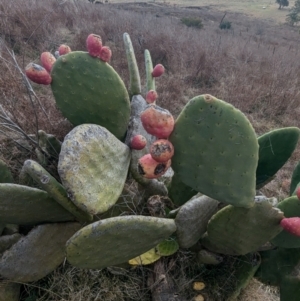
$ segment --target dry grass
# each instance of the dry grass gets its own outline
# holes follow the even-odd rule
[[[248,116],[257,132],[261,134],[276,127],[289,126],[300,126],[299,115],[300,100],[299,83],[300,74],[298,45],[299,33],[289,27],[246,17],[247,16],[229,11],[226,18],[232,22],[233,30],[223,31],[217,27],[224,13],[206,7],[190,9],[159,3],[93,5],[83,1],[27,0],[16,0],[12,1],[0,0],[0,63],[1,73],[0,78],[1,104],[15,123],[28,134],[35,134],[39,128],[58,136],[61,140],[71,127],[56,109],[53,97],[49,87],[33,86],[36,96],[31,100],[22,78],[6,48],[14,50],[19,66],[23,69],[31,61],[39,62],[39,54],[44,51],[54,51],[61,43],[67,43],[75,50],[84,50],[87,35],[93,32],[101,35],[105,44],[110,46],[113,52],[112,65],[128,85],[128,73],[122,38],[123,32],[128,32],[133,42],[143,82],[145,78],[143,52],[145,48],[150,50],[154,64],[161,63],[166,67],[166,75],[157,80],[158,104],[168,109],[176,116],[191,97],[201,94],[208,93],[233,104]],[[22,300],[34,293],[40,296],[33,300],[77,300],[148,300],[149,296],[145,282],[148,268],[133,270],[122,276],[113,275],[108,271],[86,271],[64,266],[36,284],[26,286]],[[267,195],[277,195],[282,199],[287,193],[288,182],[293,167],[300,157],[298,150],[278,175],[278,179],[266,186]],[[191,271],[184,262],[190,255],[176,257],[177,274],[173,271],[173,277],[187,294],[191,298],[190,285],[203,271]],[[33,153],[26,154],[16,146],[2,140],[0,147],[1,155],[12,167],[17,175],[25,157],[34,157]],[[250,298],[257,289],[257,300],[278,300],[276,293],[268,292],[269,288],[253,282],[241,300],[256,300]],[[199,30],[187,27],[180,22],[180,17],[201,17],[205,29]]]

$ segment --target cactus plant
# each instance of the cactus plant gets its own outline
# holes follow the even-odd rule
[[[44,164],[40,165],[32,160],[25,161],[20,179],[23,184],[31,178],[40,189],[17,184],[9,184],[9,173],[6,167],[0,168],[7,176],[3,177],[4,184],[0,184],[0,224],[3,229],[7,223],[26,225],[39,225],[26,236],[20,239],[0,258],[0,275],[18,281],[31,281],[44,276],[60,262],[64,248],[68,262],[76,267],[98,269],[130,262],[136,265],[152,262],[155,270],[164,257],[174,254],[180,247],[195,252],[198,263],[218,265],[227,255],[234,256],[244,255],[243,259],[259,258],[256,252],[270,242],[279,245],[278,253],[274,250],[261,252],[264,266],[264,254],[283,262],[281,253],[292,254],[291,269],[275,269],[275,284],[280,285],[292,277],[291,283],[298,283],[293,272],[298,263],[298,240],[294,237],[288,240],[280,224],[284,218],[298,216],[295,197],[290,201],[284,200],[277,205],[265,197],[255,197],[257,188],[270,181],[294,151],[299,135],[299,128],[288,128],[275,130],[258,138],[246,116],[232,105],[207,94],[194,97],[186,105],[175,121],[170,112],[156,105],[155,77],[161,75],[163,69],[160,64],[153,68],[150,52],[145,50],[146,83],[144,100],[138,67],[130,37],[126,32],[123,36],[130,76],[128,93],[123,81],[114,69],[107,63],[111,55],[111,50],[102,44],[101,37],[93,34],[87,38],[87,52],[73,51],[64,44],[59,48],[60,56],[56,61],[52,58],[43,74],[52,80],[51,87],[57,105],[67,119],[75,126],[61,143],[53,136],[39,130],[37,139],[40,146],[36,152]],[[36,252],[43,252],[37,247],[58,230],[53,222],[59,222],[61,229],[70,225],[73,230],[59,240],[59,255],[41,271],[33,263],[33,269],[27,271],[27,265],[19,265],[23,259],[31,263],[30,253],[36,248]],[[235,267],[238,277],[237,288],[231,298],[235,298],[251,277],[259,264],[258,259],[253,266],[245,265]],[[151,145],[159,144],[163,138],[173,147],[171,157],[157,158],[151,149]],[[169,206],[163,206],[159,217],[141,215],[155,215],[156,211],[150,208],[150,201],[161,200],[163,195]],[[56,180],[48,170],[48,158],[58,159]],[[142,136],[145,148],[133,145],[133,138]],[[294,192],[300,180],[295,170],[291,187]],[[131,191],[129,183],[138,186],[139,194]],[[44,266],[44,257],[38,253],[38,263]],[[25,248],[25,256],[20,257],[20,248]],[[132,201],[127,206],[126,196],[127,192]],[[83,224],[69,223],[76,220]],[[47,231],[44,239],[40,236]],[[287,216],[293,211],[294,216]]]

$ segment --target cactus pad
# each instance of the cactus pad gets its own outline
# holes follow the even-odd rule
[[[197,242],[206,231],[208,221],[212,218],[211,217],[217,212],[219,202],[210,198],[206,196],[200,196],[189,201],[182,206],[176,216],[175,221],[177,228],[176,232],[178,240],[180,247],[185,248],[189,248],[197,243]]]
[[[263,135],[258,138],[259,148],[259,159],[257,168],[256,173],[256,184],[258,189],[262,188],[264,184],[268,182],[286,162],[290,157],[295,149],[299,138],[300,130],[295,127],[288,127],[290,128],[285,128],[274,130]]]
[[[258,159],[258,145],[255,133],[250,123],[243,113],[236,109],[231,105],[210,95],[202,95],[191,99],[181,112],[176,121],[174,130],[170,137],[175,149],[175,153],[172,159],[172,167],[186,185],[216,200],[236,206],[249,208],[254,205],[255,187],[255,175]]]
[[[27,224],[35,224],[43,222],[55,222],[70,221],[74,220],[74,216],[62,207],[44,191],[35,188],[14,184],[0,184],[0,219],[1,223],[7,223],[24,225]]]
[[[122,139],[125,135],[130,115],[130,106],[129,97],[125,86],[122,80],[113,68],[109,64],[102,61],[100,59],[91,57],[88,53],[78,51],[69,53],[60,57],[55,63],[51,72],[52,80],[51,87],[58,107],[66,118],[75,126],[84,123],[91,123],[100,125],[106,128],[119,139]]]
[[[9,169],[5,163],[1,160],[0,161],[0,183],[11,183],[15,182],[13,181],[13,177]]]
[[[255,276],[260,281],[268,285],[273,285],[278,286],[282,280],[284,278],[290,274],[300,262],[300,249],[291,249],[277,248],[279,249],[264,251],[265,252],[260,252],[262,261],[261,260],[261,265],[258,270]]]
[[[298,196],[292,196],[280,202],[277,206],[284,214],[285,218],[296,217],[300,217],[300,200],[296,197]],[[300,248],[300,237],[298,237],[290,233],[285,230],[281,232],[271,241],[274,245],[285,248]]]
[[[75,206],[73,202],[67,197],[67,193],[63,186],[53,177],[40,165],[36,162],[32,160],[26,160],[23,166],[24,170],[36,181],[38,185],[48,193],[50,197],[52,197],[58,203],[77,218],[78,221],[87,222],[93,220],[93,217],[89,214]]]
[[[22,235],[18,233],[14,233],[16,234],[0,236],[0,254],[7,250],[19,240],[22,236]]]
[[[290,189],[290,196],[296,194],[296,190],[298,187],[300,183],[300,160],[293,171],[293,172],[291,180]]]
[[[76,223],[62,223],[60,224],[47,224],[38,226],[31,231],[27,236],[22,238],[7,251],[5,252],[0,260],[0,275],[8,279],[18,282],[27,282],[36,281],[44,277],[56,268],[63,262],[65,255],[65,242],[80,228],[80,224]]]
[[[174,238],[170,237],[171,238],[166,239],[157,245],[155,249],[156,249],[157,254],[158,254],[161,256],[168,256],[172,255],[178,251],[179,247],[179,246],[177,242]]]
[[[76,267],[85,268],[99,269],[118,264],[123,263],[147,251],[156,246],[159,242],[168,237],[176,230],[175,222],[169,219],[141,216],[125,216],[111,218],[96,222],[83,228],[70,238],[67,244],[67,260]]]
[[[256,202],[252,208],[240,208],[229,205],[217,212],[208,223],[207,229],[207,233],[202,240],[203,245],[208,249],[215,252],[230,255],[243,255],[257,250],[261,246],[281,232],[282,230],[280,222],[283,217],[283,213],[278,209],[274,207],[266,200],[260,202]]]
[[[128,147],[117,139],[107,130],[101,126],[89,124],[85,124],[76,127],[66,136],[62,145],[62,149],[59,157],[58,170],[60,176],[63,184],[66,189],[71,200],[82,210],[94,215],[106,211],[115,204],[121,193],[126,179],[130,160],[130,151]]]
[[[280,301],[300,301],[300,275],[296,275],[298,276],[286,276],[282,281],[280,284]]]

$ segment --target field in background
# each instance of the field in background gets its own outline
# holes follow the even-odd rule
[[[192,6],[197,7],[201,7],[205,6],[209,8],[223,12],[232,12],[244,14],[252,17],[261,19],[265,21],[272,21],[277,23],[281,23],[285,22],[286,16],[289,10],[294,4],[295,0],[290,0],[289,7],[285,7],[280,10],[278,9],[279,5],[275,3],[275,0],[214,0],[167,0],[141,1],[129,1],[132,2],[142,2],[161,3],[165,3],[182,7]],[[123,3],[123,0],[108,0],[112,3]]]

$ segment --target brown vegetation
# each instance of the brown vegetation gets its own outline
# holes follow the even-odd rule
[[[65,43],[75,50],[85,50],[85,40],[89,33],[99,34],[106,45],[111,47],[113,54],[111,63],[128,85],[128,72],[122,37],[123,32],[128,32],[133,42],[143,82],[145,78],[143,51],[148,48],[152,54],[153,64],[162,63],[166,69],[166,74],[157,81],[158,104],[168,109],[176,116],[184,105],[190,98],[200,94],[208,93],[233,104],[248,116],[259,135],[275,127],[288,126],[300,126],[299,115],[300,94],[299,89],[300,72],[298,46],[299,34],[287,27],[250,19],[236,13],[228,13],[227,17],[232,23],[232,30],[220,30],[218,26],[222,17],[221,13],[212,11],[207,8],[195,9],[180,8],[158,4],[141,3],[95,5],[85,1],[29,0],[0,1],[0,70],[0,104],[8,112],[11,119],[28,134],[34,134],[39,128],[56,135],[62,140],[71,127],[56,109],[50,88],[33,85],[35,93],[30,92],[9,51],[13,50],[17,61],[22,70],[31,61],[39,63],[39,56],[44,51],[55,51],[61,43]],[[103,280],[107,275],[91,271],[79,271],[73,268],[66,271],[62,267],[63,273],[57,271],[37,285],[48,287],[45,297],[35,300],[147,300],[142,278],[132,275],[147,272],[138,270],[126,276],[130,281],[125,288],[121,286],[122,280],[111,285],[109,290],[98,283],[99,277]],[[270,194],[275,192],[282,196],[286,194],[286,188],[280,184],[288,179],[295,161],[299,159],[299,151],[279,174],[279,181],[271,183],[266,191]],[[19,157],[18,148],[2,140],[0,147],[1,156],[8,162]],[[181,17],[200,17],[204,25],[203,29],[188,27],[180,22]],[[16,137],[21,135],[10,131],[2,124],[0,134]],[[17,165],[13,165],[16,174],[22,163],[21,158]],[[135,286],[140,287],[133,293],[141,295],[132,296]],[[118,286],[123,295],[116,294]],[[28,286],[26,290],[31,291],[34,286]],[[83,279],[88,279],[88,283],[82,283]],[[78,286],[78,292],[72,291]],[[56,290],[65,286],[64,290]],[[115,278],[109,277],[111,282]]]

